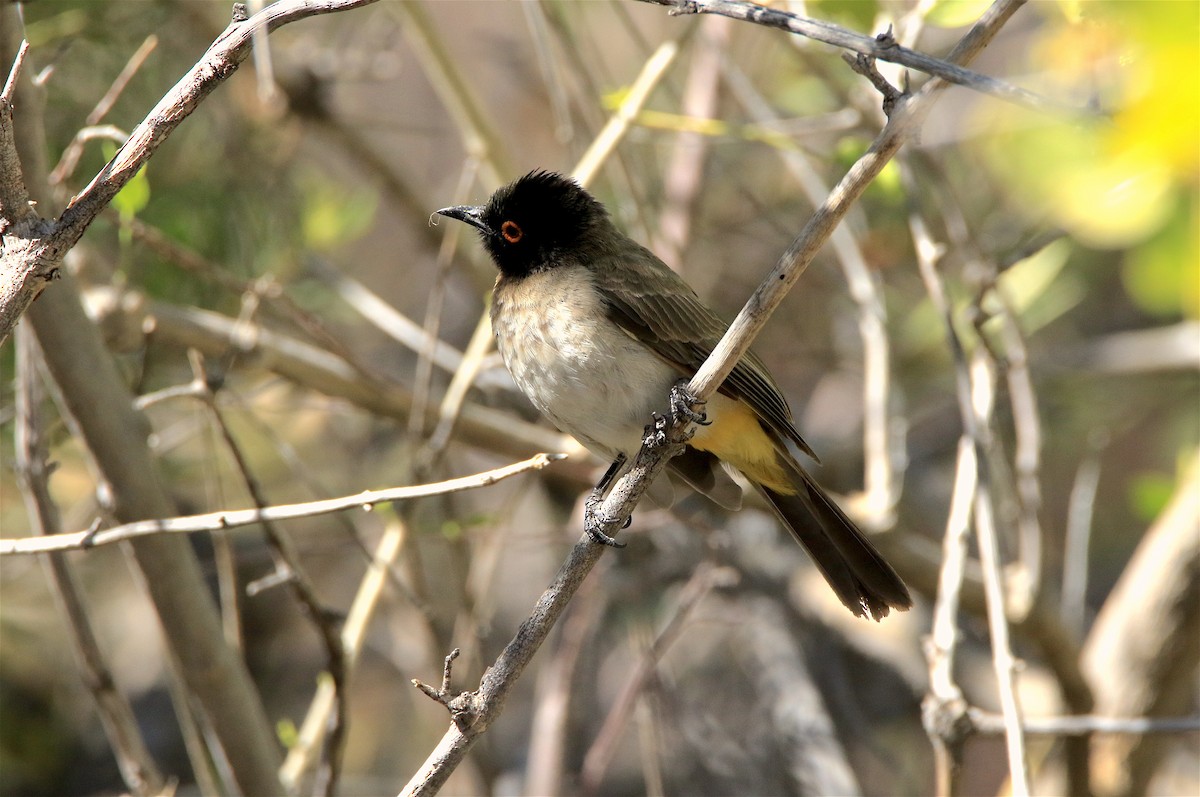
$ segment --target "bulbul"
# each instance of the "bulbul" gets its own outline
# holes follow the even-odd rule
[[[632,457],[640,450],[644,427],[680,379],[693,377],[728,327],[672,269],[616,228],[602,204],[572,180],[553,172],[535,171],[496,191],[485,206],[453,206],[436,212],[474,226],[499,270],[490,316],[497,346],[517,386],[554,424],[603,458]],[[809,553],[840,600],[856,615],[882,619],[892,608],[903,610],[913,605],[906,586],[868,540],[794,457],[788,445],[816,458],[793,424],[790,409],[762,360],[748,352],[704,408],[708,425],[698,425],[684,452],[667,466],[686,482],[724,506],[738,507],[741,491],[720,466],[722,462],[737,469],[753,484]]]

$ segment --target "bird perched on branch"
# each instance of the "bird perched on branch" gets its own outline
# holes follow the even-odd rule
[[[515,382],[536,407],[560,428],[604,458],[633,457],[641,447],[644,426],[680,381],[694,375],[728,327],[681,278],[652,253],[618,230],[601,204],[574,181],[555,173],[537,170],[496,191],[485,206],[454,206],[436,212],[475,227],[499,271],[490,316],[498,348]],[[878,618],[913,605],[906,586],[872,544],[800,464],[790,447],[816,458],[794,426],[789,407],[763,362],[748,352],[704,407],[704,419],[682,453],[667,466],[679,477],[723,506],[738,508],[742,491],[719,465],[735,467],[758,490],[813,559],[841,602],[857,615]]]

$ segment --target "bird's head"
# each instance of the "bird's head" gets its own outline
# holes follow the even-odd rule
[[[479,231],[485,247],[502,273],[510,277],[520,277],[573,261],[595,245],[597,236],[608,223],[607,213],[601,204],[573,180],[557,173],[539,170],[532,172],[497,190],[484,206],[456,206],[437,210],[437,214],[465,222]]]

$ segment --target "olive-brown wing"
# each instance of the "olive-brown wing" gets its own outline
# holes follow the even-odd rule
[[[698,371],[729,326],[703,303],[688,284],[647,249],[631,242],[629,246],[615,251],[594,262],[598,289],[604,299],[610,318],[628,333],[689,377]],[[719,389],[722,393],[745,402],[771,430],[792,441],[815,460],[816,456],[793,425],[790,409],[763,362],[752,352],[748,352],[738,363]]]

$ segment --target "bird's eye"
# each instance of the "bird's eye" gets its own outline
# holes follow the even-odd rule
[[[522,229],[514,222],[510,220],[505,222],[501,225],[500,232],[501,236],[510,244],[516,244],[522,239],[524,234]]]

